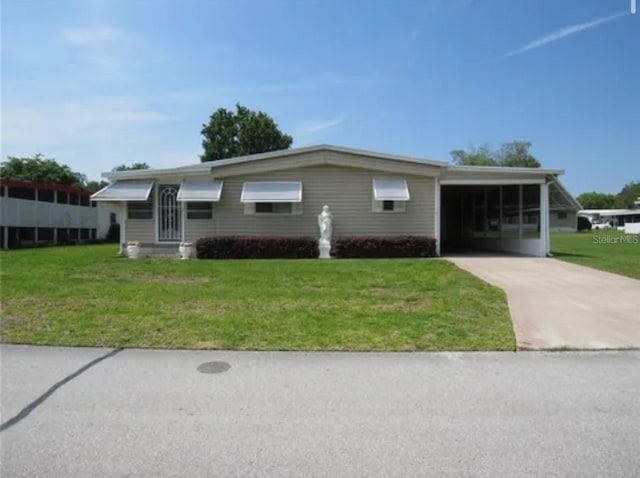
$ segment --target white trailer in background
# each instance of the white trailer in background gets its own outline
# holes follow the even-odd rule
[[[640,208],[632,209],[584,209],[579,211],[577,215],[587,217],[592,224],[593,229],[601,229],[612,228],[631,233],[640,233]]]

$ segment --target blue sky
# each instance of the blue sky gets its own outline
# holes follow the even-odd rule
[[[575,194],[590,190],[617,192],[627,182],[640,179],[640,13],[630,15],[630,0],[422,0],[278,1],[130,0],[124,1],[4,0],[2,15],[2,157],[43,153],[95,179],[118,164],[144,161],[157,168],[196,163],[201,152],[201,126],[218,106],[232,108],[236,102],[270,113],[284,131],[294,135],[294,146],[326,143],[448,161],[450,150],[488,143],[495,147],[517,138],[533,142],[533,152],[545,167],[566,169],[565,184]]]

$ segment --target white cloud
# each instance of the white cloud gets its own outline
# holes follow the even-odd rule
[[[344,114],[333,118],[319,119],[313,119],[305,120],[293,125],[291,129],[291,133],[294,139],[294,146],[297,147],[305,146],[311,144],[316,144],[325,140],[332,130],[341,124],[346,120]]]
[[[147,108],[141,101],[131,98],[109,97],[80,101],[62,102],[49,106],[19,107],[5,106],[3,113],[2,136],[3,150],[8,145],[31,144],[40,149],[45,150],[50,147],[98,138],[110,137],[115,133],[132,128],[171,121],[173,117]]]
[[[65,42],[78,45],[93,46],[100,44],[127,41],[131,40],[130,36],[121,30],[106,26],[94,26],[96,27],[74,28],[64,28],[61,32],[62,37]]]
[[[505,58],[524,53],[544,46],[567,37],[596,27],[627,15],[629,13],[625,11],[608,16],[598,18],[594,20],[561,28],[551,33],[541,37],[528,43],[522,47],[507,53],[502,57]]]
[[[344,122],[345,119],[344,116],[339,116],[334,118],[322,120],[317,120],[309,121],[305,122],[299,126],[298,134],[302,134],[317,133],[326,131],[333,128],[338,125]]]
[[[89,27],[69,27],[61,29],[60,36],[64,42],[77,50],[80,56],[87,64],[94,79],[106,81],[133,81],[135,77],[135,72],[140,63],[135,54],[140,48],[140,41],[133,35],[122,30],[108,26],[101,25]]]

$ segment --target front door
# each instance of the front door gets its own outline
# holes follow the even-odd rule
[[[182,219],[181,203],[177,201],[177,196],[180,185],[160,185],[158,193],[158,237],[159,241],[176,242],[181,242],[181,217]]]

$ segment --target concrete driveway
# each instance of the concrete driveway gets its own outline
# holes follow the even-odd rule
[[[518,349],[545,349],[560,348],[591,349],[640,348],[640,281],[622,276],[549,258],[505,257],[452,257],[448,258],[459,267],[504,290],[507,294],[516,336]]]

